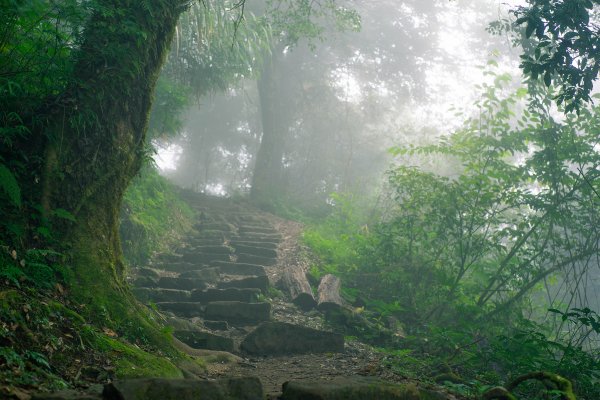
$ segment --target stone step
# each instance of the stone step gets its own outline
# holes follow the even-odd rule
[[[172,312],[176,315],[189,318],[195,317],[199,317],[203,316],[204,312],[204,306],[199,303],[195,302],[157,302],[156,305],[159,309]]]
[[[240,245],[236,245],[235,248],[236,254],[242,253],[261,257],[272,258],[277,258],[277,251],[273,249],[251,246]]]
[[[192,291],[190,299],[197,302],[206,303],[218,301],[232,301],[247,302],[249,303],[257,301],[258,297],[261,293],[260,289],[254,288],[228,288],[224,289],[216,289],[196,290]]]
[[[263,217],[258,216],[253,214],[249,214],[241,213],[235,216],[235,218],[239,221],[248,225],[260,224],[265,222]]]
[[[181,262],[182,260],[182,255],[180,254],[168,253],[164,253],[157,256],[156,260],[161,263]]]
[[[202,322],[204,326],[205,327],[212,330],[221,330],[225,331],[229,329],[229,324],[225,321],[217,321],[205,320]]]
[[[177,252],[183,255],[188,254],[196,253],[201,254],[230,254],[233,252],[233,248],[228,246],[222,245],[199,245],[201,246],[188,247]]]
[[[253,264],[265,266],[271,266],[277,264],[277,258],[269,257],[264,257],[243,253],[239,253],[241,254],[237,254],[237,262],[240,263]]]
[[[207,288],[207,283],[205,280],[194,278],[167,277],[166,277],[161,277],[158,282],[158,287],[164,289],[170,289],[185,290],[190,291],[195,289],[199,289],[201,290]]]
[[[175,330],[173,335],[182,342],[193,348],[232,352],[234,351],[234,343],[233,339],[207,332],[187,330]]]
[[[191,237],[187,238],[187,243],[190,247],[203,246],[217,246],[224,245],[225,243],[225,239],[220,237],[216,238],[200,238]]]
[[[227,232],[216,230],[203,230],[195,233],[191,235],[191,239],[199,240],[202,239],[209,239],[218,240],[216,239],[224,240],[228,237],[233,236],[233,233],[228,231]]]
[[[179,278],[193,279],[197,279],[202,280],[208,283],[217,283],[220,279],[220,269],[216,267],[208,267],[206,268],[198,269],[186,271],[179,274]]]
[[[344,337],[340,334],[318,330],[303,326],[280,322],[264,322],[253,331],[245,337],[240,346],[240,349],[247,354],[265,356],[339,352],[344,352]]]
[[[230,261],[230,254],[223,254],[201,253],[197,253],[192,253],[183,254],[182,261],[191,263],[200,264],[210,264],[216,261]]]
[[[142,277],[142,276],[156,279],[160,278],[158,273],[155,269],[146,267],[140,267],[142,268],[137,268],[135,269],[135,273],[138,277]]]
[[[215,262],[210,265],[219,268],[221,273],[229,275],[252,276],[266,276],[266,273],[264,267],[260,265],[244,263],[236,262]]]
[[[235,325],[238,324],[253,324],[269,320],[271,316],[271,303],[249,303],[234,301],[219,301],[206,304],[205,318],[211,320],[223,320]]]
[[[264,392],[261,381],[256,377],[236,377],[232,378],[223,378],[215,380],[195,379],[142,378],[118,380],[113,381],[104,387],[102,398],[106,400],[184,400],[191,399],[214,400],[226,400],[230,399],[245,400],[264,400]]]
[[[241,234],[249,233],[272,234],[278,234],[279,232],[271,226],[267,224],[263,225],[242,225],[238,227],[238,232]]]
[[[150,301],[155,302],[186,302],[190,301],[190,296],[191,292],[186,290],[166,289],[138,288],[133,288],[133,293],[137,299],[144,303],[148,303]]]
[[[200,232],[213,231],[230,232],[235,231],[235,227],[230,224],[222,222],[201,222],[194,224],[194,229]]]
[[[235,248],[239,246],[255,247],[275,250],[278,248],[279,244],[278,242],[260,241],[248,241],[230,240],[229,245]]]
[[[183,273],[184,272],[203,269],[209,267],[205,264],[200,263],[182,262],[174,262],[170,263],[165,263],[160,266],[161,269],[167,271]]]
[[[241,279],[226,281],[222,281],[217,284],[217,288],[225,289],[226,288],[256,288],[260,290],[266,294],[268,290],[269,285],[269,281],[266,275],[258,276]]]
[[[280,233],[275,234],[253,233],[247,232],[245,233],[241,233],[231,237],[230,239],[234,241],[238,241],[265,242],[273,242],[278,243],[283,239]]]

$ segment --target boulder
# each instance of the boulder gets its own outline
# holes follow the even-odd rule
[[[219,320],[226,321],[233,324],[256,323],[270,320],[271,304],[267,303],[247,303],[235,301],[219,301],[209,303],[206,307],[205,318],[211,320]]]
[[[446,400],[451,398],[448,395],[419,388],[413,384],[396,384],[380,380],[375,378],[355,376],[353,377],[341,377],[326,381],[291,381],[283,384],[283,393],[280,400],[304,400],[308,399],[315,400]]]
[[[344,339],[342,335],[335,333],[318,330],[302,326],[279,322],[265,322],[260,325],[243,340],[241,344],[241,350],[249,354],[256,355],[282,355],[316,353],[344,352]]]
[[[203,349],[223,351],[230,352],[234,352],[234,343],[231,338],[225,337],[207,332],[204,332],[196,330],[175,330],[174,336],[182,342],[195,349]]]
[[[263,389],[260,380],[255,377],[235,378],[220,379],[215,381],[188,379],[145,378],[115,381],[105,386],[103,394],[105,400],[180,400],[187,399],[210,400],[263,400]]]

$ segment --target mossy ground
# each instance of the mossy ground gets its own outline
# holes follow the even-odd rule
[[[194,366],[198,371],[202,369],[202,362],[179,353],[167,344],[162,348],[156,347],[156,343],[148,346],[134,339],[122,337],[111,329],[94,326],[84,318],[85,308],[70,301],[66,295],[58,290],[44,293],[37,290],[22,289],[1,285],[0,290],[0,388],[0,398],[8,398],[24,391],[43,391],[74,387],[84,387],[97,383],[103,383],[113,378],[151,377],[183,378],[182,367],[188,371]],[[168,333],[163,333],[165,343],[169,343]]]

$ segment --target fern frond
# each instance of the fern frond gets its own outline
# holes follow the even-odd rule
[[[4,164],[0,164],[0,187],[8,196],[14,206],[21,207],[21,193],[20,188],[16,179],[14,175]]]

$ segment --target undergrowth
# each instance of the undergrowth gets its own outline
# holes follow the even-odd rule
[[[195,368],[202,368],[200,361],[189,359],[167,344],[173,339],[168,329],[160,333],[155,312],[136,305],[138,319],[112,319],[107,315],[90,315],[90,307],[73,300],[70,295],[73,279],[67,266],[69,260],[61,253],[52,250],[54,243],[52,226],[41,221],[39,231],[44,234],[46,248],[36,248],[19,244],[18,230],[14,229],[0,239],[0,398],[22,397],[31,391],[49,391],[72,387],[86,387],[93,384],[106,382],[116,378],[149,376],[182,377],[180,365],[191,365]],[[178,196],[175,189],[153,169],[147,167],[127,193],[123,206],[121,232],[125,240],[123,246],[125,257],[130,265],[144,263],[153,253],[173,244],[179,235],[188,228],[194,212]],[[68,213],[58,210],[59,218],[70,221],[72,217]],[[0,227],[6,227],[9,221],[0,222]],[[96,323],[105,320],[102,326]]]
[[[142,172],[132,183],[125,194],[121,212],[120,237],[125,258],[130,265],[142,265],[148,261],[153,254],[164,251],[175,243],[182,233],[190,229],[194,213],[187,203],[180,199],[174,186],[163,177],[152,167],[146,167]]]
[[[379,337],[371,331],[352,328],[347,320],[329,320],[347,335],[355,336],[378,347],[382,357],[382,363],[400,375],[444,385],[453,392],[474,398],[492,387],[506,384],[519,376],[536,371],[547,371],[561,375],[572,381],[578,399],[600,399],[600,349],[576,340],[582,331],[590,337],[600,334],[600,317],[590,309],[550,310],[546,317],[528,318],[513,309],[490,318],[481,318],[482,310],[472,305],[464,298],[454,299],[447,307],[447,315],[420,315],[403,295],[416,276],[403,273],[405,266],[401,262],[389,263],[385,256],[386,231],[375,224],[369,224],[363,209],[349,200],[340,197],[336,212],[320,222],[309,224],[302,238],[319,260],[309,270],[315,281],[327,272],[339,276],[343,282],[343,297],[354,306],[354,313],[369,321],[362,326],[372,326],[392,333]],[[549,392],[539,382],[522,384],[515,392],[519,399],[562,399],[560,392]],[[562,337],[555,334],[550,325],[554,315],[564,324]],[[431,286],[427,294],[434,296],[438,288]],[[395,279],[389,274],[397,274]]]

